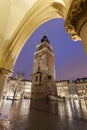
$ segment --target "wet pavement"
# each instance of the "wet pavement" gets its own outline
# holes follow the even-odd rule
[[[87,101],[85,100],[68,100],[64,101],[60,100],[58,101],[42,101],[24,100],[16,101],[12,102],[11,100],[2,100],[0,106],[0,114],[1,112],[0,118],[0,122],[3,126],[4,123],[8,129],[11,130],[87,130]],[[0,130],[2,130],[1,126],[0,125]]]

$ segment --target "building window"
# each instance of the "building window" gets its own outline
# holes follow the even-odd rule
[[[85,93],[85,90],[83,90],[83,93]]]
[[[35,79],[35,81],[38,81],[38,76],[36,76]]]
[[[51,80],[52,79],[51,75],[48,75],[48,79]]]
[[[38,71],[40,71],[40,66],[38,66]]]
[[[40,83],[42,79],[42,75],[40,75]]]
[[[41,54],[40,53],[39,58],[41,58]]]

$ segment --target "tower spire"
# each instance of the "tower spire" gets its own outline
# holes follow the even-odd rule
[[[41,43],[45,41],[48,43],[50,43],[50,41],[49,41],[46,33],[44,33],[44,35],[41,40]]]

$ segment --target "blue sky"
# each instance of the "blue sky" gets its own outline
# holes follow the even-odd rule
[[[32,69],[33,67],[34,53],[36,49],[36,45],[40,43],[40,41],[46,31],[49,41],[50,39],[50,44],[52,45],[55,56],[56,80],[66,80],[70,79],[70,80],[78,78],[87,77],[87,56],[85,52],[81,41],[76,42],[71,40],[71,39],[67,33],[66,32],[64,28],[64,22],[63,20],[58,18],[59,19],[53,19],[45,23],[36,30],[28,40],[24,46],[18,58],[14,69],[14,73],[20,71],[24,72],[26,79],[30,80],[31,79]]]

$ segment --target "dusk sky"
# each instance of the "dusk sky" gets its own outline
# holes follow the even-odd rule
[[[36,50],[36,45],[40,43],[41,38],[43,37],[44,33],[47,33],[47,36],[50,41],[51,46],[52,45],[55,56],[55,62],[56,78],[57,82],[59,80],[74,80],[77,78],[87,77],[87,56],[85,52],[81,41],[76,42],[72,41],[68,34],[66,32],[64,28],[64,22],[63,20],[58,18],[59,19],[53,19],[47,22],[38,28],[32,35],[28,40],[22,50],[19,56],[15,66],[14,71],[15,73],[19,71],[23,72],[24,73],[27,80],[31,80],[32,69],[33,67],[34,53]]]

